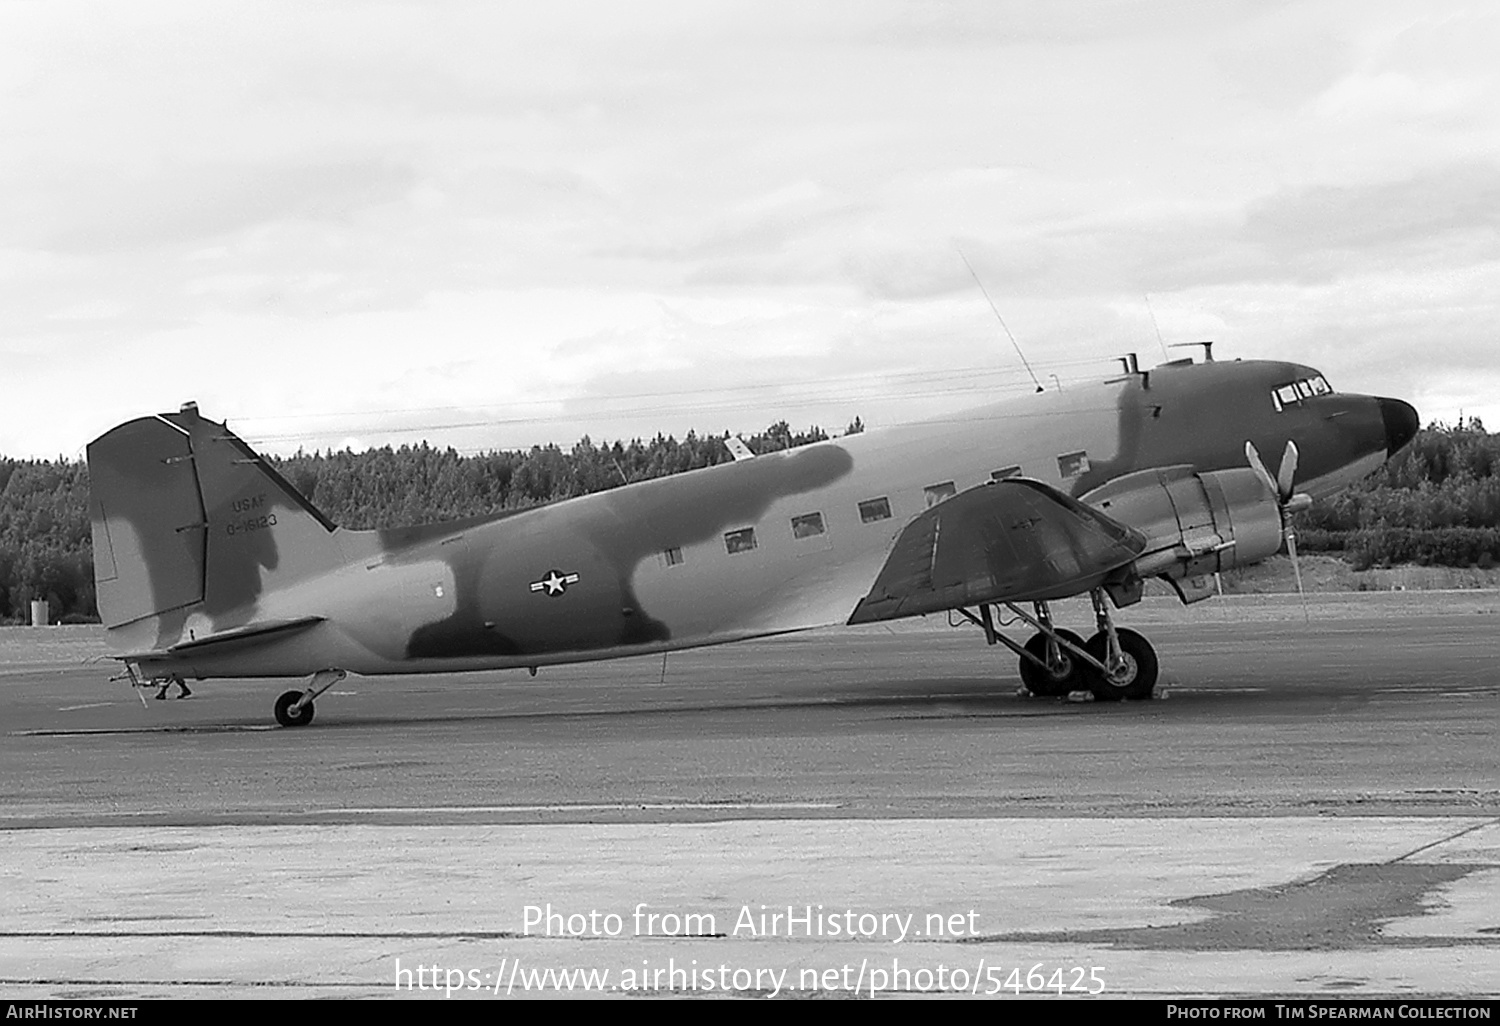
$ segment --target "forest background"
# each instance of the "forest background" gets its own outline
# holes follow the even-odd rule
[[[351,528],[402,526],[532,506],[729,461],[725,435],[686,435],[597,443],[586,437],[567,450],[555,445],[468,455],[426,444],[270,458],[284,476],[335,523]],[[1491,568],[1500,557],[1500,434],[1489,434],[1478,419],[1455,425],[1434,424],[1421,431],[1406,450],[1361,484],[1298,514],[1295,523],[1300,551],[1338,553],[1357,570],[1405,564]],[[48,599],[55,622],[96,621],[86,464],[80,460],[14,460],[0,457],[0,623],[25,622],[31,599]],[[784,420],[745,440],[755,453],[791,448],[830,437],[818,426],[795,432]],[[858,417],[844,433],[864,430]]]

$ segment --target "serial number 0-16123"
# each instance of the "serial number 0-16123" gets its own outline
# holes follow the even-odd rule
[[[226,535],[231,536],[250,533],[276,526],[277,520],[275,513],[271,513],[257,517],[251,517],[226,524],[225,529]]]

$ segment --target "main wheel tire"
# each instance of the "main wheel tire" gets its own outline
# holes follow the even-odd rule
[[[284,693],[278,698],[274,706],[275,718],[284,727],[305,726],[312,721],[314,714],[314,706],[312,701],[305,702],[297,713],[292,713],[291,708],[303,695],[302,691],[293,690]]]
[[[1137,632],[1126,628],[1117,628],[1116,633],[1125,665],[1113,674],[1100,673],[1096,670],[1089,674],[1089,688],[1099,701],[1139,700],[1151,697],[1158,678],[1159,666],[1157,656],[1147,639]],[[1108,635],[1102,631],[1089,638],[1085,649],[1102,663],[1108,664]]]
[[[1087,665],[1063,647],[1059,646],[1062,663],[1060,671],[1055,673],[1044,669],[1024,657],[1020,659],[1020,672],[1024,685],[1034,695],[1041,697],[1059,697],[1090,686],[1085,671]],[[1024,646],[1025,650],[1046,663],[1047,657],[1048,637],[1039,631]],[[1058,629],[1056,633],[1081,649],[1086,645],[1080,635],[1065,629]]]

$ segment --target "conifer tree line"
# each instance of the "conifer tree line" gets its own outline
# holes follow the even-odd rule
[[[334,522],[349,528],[401,526],[532,506],[729,461],[724,436],[689,433],[682,439],[660,435],[648,441],[597,443],[586,437],[567,450],[555,445],[469,455],[425,444],[352,452],[302,453],[272,460],[283,475]],[[1297,515],[1299,549],[1342,553],[1357,569],[1401,563],[1489,567],[1500,558],[1500,434],[1488,434],[1476,418],[1457,426],[1434,425],[1422,430],[1403,453],[1360,485]],[[49,599],[54,617],[76,622],[96,618],[86,466],[83,462],[0,459],[0,622],[25,622],[32,598]],[[784,420],[745,441],[757,453],[789,448],[829,437],[820,427],[795,432]],[[845,433],[864,429],[857,418]]]

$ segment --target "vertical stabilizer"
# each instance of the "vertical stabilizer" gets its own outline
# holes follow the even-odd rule
[[[129,421],[97,439],[86,448],[90,475],[90,509],[98,608],[106,626],[114,627],[201,602],[204,594],[205,556],[204,516],[187,434],[155,417]]]
[[[332,524],[225,425],[202,418],[192,403],[176,413],[135,420],[106,433],[87,447],[99,609],[106,626],[115,627],[176,610],[203,613],[222,629],[220,618],[234,611],[252,610],[263,594],[336,567],[342,559]]]

